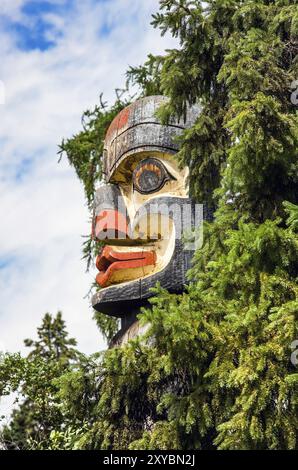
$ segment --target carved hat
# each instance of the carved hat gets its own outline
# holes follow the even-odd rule
[[[151,96],[139,100],[122,110],[115,118],[112,122],[107,132],[104,144],[103,167],[103,172],[106,182],[110,182],[115,171],[122,161],[130,155],[143,151],[163,151],[169,153],[176,153],[179,149],[179,145],[174,138],[179,136],[184,130],[191,127],[194,123],[199,113],[199,107],[195,106],[188,108],[185,121],[182,117],[180,120],[172,119],[168,125],[163,125],[156,116],[156,112],[160,106],[168,101],[167,97],[159,96]]]

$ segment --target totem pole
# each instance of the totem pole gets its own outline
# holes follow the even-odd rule
[[[153,295],[151,289],[158,283],[172,293],[182,293],[187,282],[186,273],[190,266],[194,247],[186,244],[182,234],[198,226],[202,218],[202,213],[188,196],[188,168],[180,169],[174,155],[180,149],[176,138],[194,123],[199,113],[199,107],[195,106],[188,110],[186,119],[172,120],[166,125],[162,125],[156,116],[156,111],[167,99],[161,96],[151,96],[137,101],[120,112],[110,126],[107,132],[104,145],[103,165],[104,181],[95,194],[93,229],[94,237],[102,243],[103,247],[101,253],[97,258],[96,265],[99,271],[96,280],[101,289],[92,297],[92,305],[99,312],[121,318],[121,327],[112,344],[122,344],[130,338],[140,333],[140,328],[136,318],[141,306],[147,305],[149,297]]]

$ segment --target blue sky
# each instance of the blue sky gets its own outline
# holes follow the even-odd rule
[[[19,10],[22,16],[18,17],[9,16],[0,12],[1,24],[4,29],[14,37],[16,46],[20,49],[24,51],[36,50],[45,51],[56,46],[57,42],[67,31],[58,30],[51,20],[53,15],[62,17],[66,17],[76,11],[78,4],[77,0],[29,0],[22,2]],[[111,32],[113,28],[113,23],[109,24],[102,20],[98,30],[99,37],[104,36],[108,36]],[[96,7],[100,5],[107,5],[109,0],[93,0],[92,4]],[[126,0],[122,0],[123,5]]]
[[[17,18],[3,14],[1,16],[1,24],[8,34],[11,33],[15,39],[17,46],[22,50],[27,51],[37,49],[43,51],[55,46],[55,41],[48,39],[48,33],[52,30],[53,26],[47,21],[46,16],[48,14],[66,15],[68,9],[71,9],[71,1],[64,2],[61,4],[54,3],[50,1],[33,1],[32,0],[23,3],[20,7],[21,17]]]
[[[148,53],[160,53],[174,44],[171,38],[162,38],[150,25],[151,14],[158,10],[158,0],[0,0],[0,91],[5,90],[5,102],[0,105],[0,215],[1,219],[0,246],[0,350],[23,350],[22,342],[24,338],[33,336],[45,311],[55,312],[62,309],[70,333],[78,339],[80,348],[88,354],[106,346],[95,327],[89,302],[85,297],[95,273],[86,274],[81,255],[82,235],[90,232],[89,217],[81,185],[65,160],[57,165],[57,147],[62,138],[69,137],[80,129],[81,112],[97,103],[101,91],[109,102],[113,102],[115,89],[124,85],[124,75],[129,65],[138,65],[144,61]]]

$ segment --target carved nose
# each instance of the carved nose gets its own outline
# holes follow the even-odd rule
[[[128,227],[126,217],[117,210],[108,209],[106,210],[102,210],[96,218],[95,225],[95,237],[100,240],[110,239],[108,240],[117,239],[126,239],[128,236]]]
[[[111,184],[107,184],[102,186],[97,190],[95,195],[93,229],[93,236],[100,240],[119,240],[128,238],[129,224],[125,203],[120,191],[116,185]]]

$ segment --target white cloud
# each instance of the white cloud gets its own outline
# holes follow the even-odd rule
[[[0,14],[5,15],[9,17],[16,18],[20,18],[21,16],[21,8],[25,2],[25,0],[1,0],[0,9]]]
[[[1,222],[0,239],[0,260],[7,260],[7,264],[0,270],[0,341],[7,351],[21,350],[23,337],[33,337],[43,315],[47,311],[54,313],[61,308],[70,333],[78,339],[80,349],[88,353],[97,351],[105,346],[94,323],[88,300],[83,297],[88,291],[94,273],[86,274],[84,263],[81,259],[81,235],[89,232],[88,212],[84,204],[83,190],[74,173],[64,161],[57,165],[57,145],[63,137],[68,137],[80,129],[80,119],[82,111],[94,105],[101,91],[112,102],[115,88],[123,85],[125,72],[129,65],[137,65],[143,62],[148,52],[159,53],[174,43],[170,38],[162,38],[150,25],[150,15],[158,9],[158,0],[137,0],[77,1],[67,15],[60,16],[56,13],[46,13],[46,20],[55,27],[49,32],[56,45],[44,51],[36,50],[23,51],[17,47],[15,37],[7,31],[0,32],[0,51],[2,68],[0,79],[5,85],[6,103],[0,106],[0,218]],[[21,9],[26,0],[1,0],[1,13],[17,20],[27,21]]]

